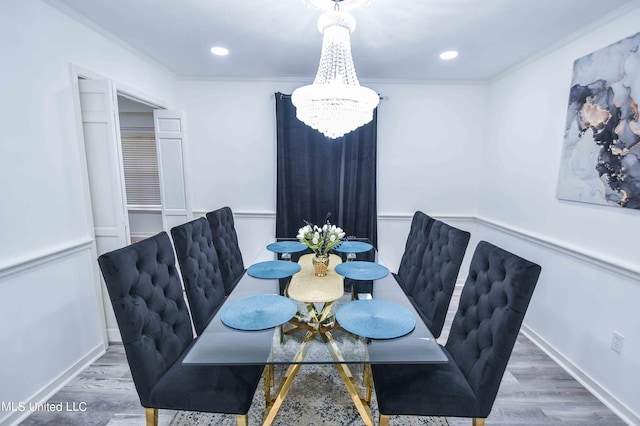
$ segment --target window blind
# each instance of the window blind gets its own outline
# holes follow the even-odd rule
[[[155,135],[152,131],[133,131],[121,130],[122,151],[127,201],[129,207],[161,208],[160,186]]]

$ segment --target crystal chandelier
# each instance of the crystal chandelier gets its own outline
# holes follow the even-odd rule
[[[349,13],[339,10],[338,1],[335,1],[335,7],[333,11],[323,13],[318,20],[318,30],[323,33],[322,51],[319,67],[313,84],[298,88],[292,94],[292,102],[296,108],[296,115],[299,120],[330,138],[334,139],[342,136],[370,122],[373,117],[373,111],[379,103],[379,97],[376,92],[359,84],[351,55],[350,36],[356,25],[355,19]]]

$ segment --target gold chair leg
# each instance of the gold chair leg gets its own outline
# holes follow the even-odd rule
[[[157,426],[158,424],[158,409],[154,408],[145,408],[146,420],[146,426]]]
[[[373,386],[373,381],[371,368],[371,364],[364,364],[363,369],[363,386],[366,390],[365,400],[367,404],[370,404],[371,402]]]
[[[244,414],[246,415],[236,415],[237,426],[248,426],[248,414]]]
[[[483,418],[473,418],[472,421],[472,426],[484,426],[485,424],[485,419]]]
[[[379,426],[389,426],[390,424],[390,418],[388,415],[380,414],[379,419]]]
[[[269,406],[271,402],[271,389],[274,385],[274,366],[268,363],[265,367],[263,374],[263,382],[265,401],[265,406]]]

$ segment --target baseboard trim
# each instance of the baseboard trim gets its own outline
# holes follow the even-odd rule
[[[38,392],[26,401],[20,401],[24,402],[26,407],[35,406],[42,404],[48,400],[70,381],[76,377],[80,373],[99,358],[106,352],[106,348],[101,343],[64,371],[57,377],[38,391]],[[12,426],[20,424],[23,421],[33,412],[29,410],[24,411],[15,411],[0,421],[3,425]]]
[[[107,328],[107,338],[109,343],[114,343],[121,344],[122,342],[122,338],[121,336],[118,328]]]
[[[615,398],[595,380],[573,363],[561,353],[552,345],[525,324],[523,324],[520,331],[530,340],[568,373],[591,393],[624,421],[630,425],[640,425],[640,416],[634,412]]]

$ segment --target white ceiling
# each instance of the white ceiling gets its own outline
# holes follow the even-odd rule
[[[350,40],[357,73],[361,80],[485,80],[496,76],[534,54],[561,41],[586,26],[605,21],[628,3],[636,3],[640,0],[374,0],[369,7],[352,12],[358,24]],[[268,77],[313,79],[317,70],[322,38],[315,25],[320,12],[307,6],[304,0],[51,0],[54,5],[105,30],[182,77],[189,78],[233,77],[250,78]],[[438,57],[440,51],[456,49],[461,55],[453,61],[443,62]],[[216,57],[208,51],[214,44],[230,48],[231,53],[225,57]]]

